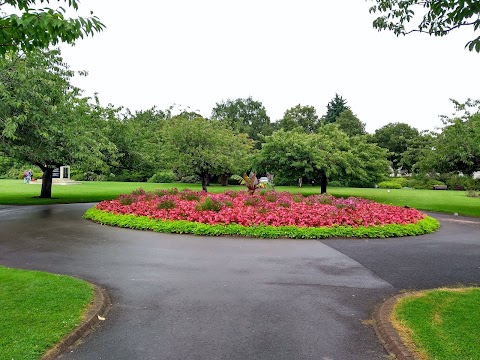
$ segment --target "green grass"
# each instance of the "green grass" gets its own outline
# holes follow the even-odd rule
[[[393,318],[393,323],[404,334],[408,334],[406,338],[407,344],[413,342],[414,346],[421,358],[428,359],[445,360],[458,359],[467,360],[480,359],[480,288],[467,288],[463,289],[439,289],[422,292],[401,299],[394,309]]]
[[[41,272],[12,269],[0,266],[0,359],[39,359],[43,354],[77,326],[81,322],[83,314],[93,297],[93,290],[89,284],[84,281],[74,278]]]
[[[61,203],[94,202],[115,198],[119,195],[128,193],[140,187],[147,191],[158,189],[166,189],[174,187],[181,189],[201,190],[201,186],[197,184],[186,184],[180,183],[166,184],[144,183],[108,182],[83,182],[79,185],[72,185],[68,186],[54,185],[52,191],[52,196],[56,199],[41,199],[35,197],[40,195],[40,185],[35,184],[25,185],[22,180],[0,180],[0,204],[42,204]],[[394,189],[389,191],[385,189],[345,188],[328,188],[328,192],[335,196],[347,197],[352,196],[367,198],[378,202],[402,206],[407,206],[422,210],[449,213],[456,213],[463,215],[480,217],[480,199],[468,197],[464,191],[446,191]],[[319,188],[309,186],[301,188],[293,187],[276,187],[277,191],[300,192],[304,194],[319,193]],[[209,192],[221,192],[227,189],[245,189],[240,186],[233,186],[223,187],[219,185],[213,185],[209,187]]]

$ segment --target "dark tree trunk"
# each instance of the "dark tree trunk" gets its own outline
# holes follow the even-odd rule
[[[206,174],[206,186],[210,186],[210,182],[211,178],[209,174]]]
[[[208,174],[202,174],[201,176],[202,186],[202,190],[206,192],[207,192],[208,178]]]
[[[51,198],[52,188],[52,179],[53,169],[48,167],[44,167],[43,169],[42,167],[43,172],[42,181],[42,186],[41,191],[40,198]]]
[[[321,188],[321,194],[323,194],[327,192],[327,179],[326,175],[322,175],[320,182]]]
[[[228,184],[228,180],[229,176],[226,174],[225,174],[221,176],[221,186],[227,186]]]

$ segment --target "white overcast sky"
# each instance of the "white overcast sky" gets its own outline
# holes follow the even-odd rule
[[[81,0],[79,14],[85,16],[91,9],[108,28],[101,33],[78,41],[75,47],[62,45],[63,58],[75,70],[87,70],[90,76],[75,79],[75,84],[86,91],[86,96],[98,92],[103,105],[110,103],[134,110],[143,110],[155,106],[164,110],[175,103],[208,117],[216,103],[222,100],[251,97],[263,103],[272,121],[280,119],[286,110],[298,104],[315,106],[320,117],[325,114],[327,104],[337,93],[346,99],[353,112],[367,125],[367,131],[371,132],[391,122],[405,122],[421,130],[432,130],[441,124],[437,115],[450,115],[454,110],[448,98],[464,101],[468,98],[479,98],[480,70],[480,55],[464,49],[466,42],[474,37],[472,30],[462,30],[439,39],[421,33],[398,38],[391,32],[377,32],[372,26],[373,16],[368,11],[370,3],[363,0],[236,0],[136,0]]]

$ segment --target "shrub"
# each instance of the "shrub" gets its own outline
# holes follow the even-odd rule
[[[449,188],[456,190],[480,190],[480,179],[473,179],[472,177],[466,176],[453,176],[449,178],[446,178],[444,182],[446,183]]]
[[[273,202],[277,201],[278,197],[278,194],[275,192],[271,191],[267,191],[265,194],[265,200],[269,202]]]
[[[329,181],[328,184],[330,187],[344,187],[343,183],[339,181],[333,180],[335,181]]]
[[[251,196],[252,197],[248,197],[244,202],[245,205],[248,206],[255,206],[259,204],[260,202],[260,198]]]
[[[467,192],[467,196],[470,197],[476,198],[480,198],[480,192],[478,191],[472,190],[468,190]]]
[[[119,200],[120,204],[125,206],[133,204],[133,203],[135,200],[136,199],[132,196],[128,195],[121,195],[120,197],[119,195]]]
[[[445,183],[439,180],[433,179],[411,179],[407,181],[407,186],[416,189],[426,189],[430,190],[433,189],[434,185],[446,185]]]
[[[382,189],[401,189],[402,187],[403,186],[399,183],[394,181],[383,181],[378,184],[378,187]]]
[[[185,176],[180,178],[179,182],[184,183],[193,183],[193,184],[201,182],[201,180],[198,176],[192,175],[194,176]]]
[[[160,171],[156,173],[151,177],[148,180],[148,182],[153,183],[172,183],[177,181],[177,178],[174,172],[170,170],[163,170],[165,171]]]
[[[409,180],[409,178],[405,177],[392,177],[387,181],[390,181],[395,182],[399,184],[403,187],[405,187],[407,184]]]
[[[195,209],[198,211],[211,211],[218,212],[222,209],[224,205],[221,201],[215,200],[209,197],[206,197],[202,202],[196,205]]]
[[[200,199],[200,197],[198,193],[194,191],[186,189],[180,192],[179,193],[179,197],[184,200],[193,201],[199,201]]]
[[[171,199],[167,199],[160,201],[157,205],[157,209],[174,209],[176,206],[175,201]]]

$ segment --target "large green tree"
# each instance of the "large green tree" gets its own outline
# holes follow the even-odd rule
[[[225,123],[230,128],[235,131],[247,134],[252,139],[257,141],[257,147],[259,147],[259,142],[262,136],[271,134],[273,129],[265,108],[262,103],[249,97],[250,98],[240,98],[233,100],[229,99],[218,103],[216,105],[212,110],[211,118],[214,120],[219,120]]]
[[[55,1],[45,0],[2,0],[0,3],[0,56],[5,55],[7,52],[20,50],[29,51],[38,48],[46,48],[50,45],[55,45],[61,42],[74,44],[76,40],[103,30],[105,26],[100,21],[96,16],[71,18],[65,17],[65,10],[62,6],[55,9],[47,7],[35,8],[36,5],[53,2],[62,3],[66,3],[69,8],[77,11],[79,1],[75,0],[59,0]],[[4,11],[10,11],[13,13],[8,14]],[[10,9],[4,9],[9,5]]]
[[[424,131],[419,134],[419,136],[412,138],[407,141],[407,148],[402,154],[399,166],[403,169],[411,173],[413,172],[417,172],[420,170],[419,165],[425,158],[426,154],[430,153],[434,147],[434,143],[436,138],[438,134],[430,131]]]
[[[376,3],[370,7],[370,13],[379,13],[380,15],[373,21],[373,26],[379,30],[389,30],[394,32],[397,36],[404,35],[414,32],[421,32],[436,36],[444,36],[456,29],[463,27],[467,27],[477,31],[480,26],[480,1],[476,0],[430,0],[426,1],[420,0],[366,0]],[[480,35],[465,44],[471,52],[473,50],[480,52]],[[408,27],[412,21],[418,24]]]
[[[400,167],[400,164],[403,154],[407,149],[410,142],[419,135],[418,130],[405,123],[390,123],[376,130],[372,140],[381,147],[382,147],[390,151],[388,157],[395,176],[396,176]]]
[[[448,123],[436,137],[433,141],[433,146],[425,147],[422,151],[422,156],[414,167],[422,172],[446,173],[453,172],[460,172],[466,175],[471,175],[476,171],[480,171],[480,113],[470,115],[467,119],[457,118],[451,118]]]
[[[327,124],[332,123],[334,123],[340,115],[340,114],[346,110],[350,109],[350,107],[346,105],[347,101],[341,96],[336,93],[334,97],[327,105],[327,112],[322,118],[323,122]]]
[[[170,116],[169,110],[163,111],[154,107],[149,109],[133,112],[119,113],[120,109],[111,108],[107,109],[105,118],[107,123],[108,138],[115,144],[118,150],[119,156],[115,164],[110,164],[110,172],[122,181],[145,181],[159,170],[159,165],[161,161],[161,153],[158,145],[161,141],[159,137],[159,131]]]
[[[299,104],[285,111],[283,118],[278,121],[277,127],[288,131],[292,130],[296,128],[301,128],[304,132],[309,133],[315,132],[319,125],[319,119],[313,106],[303,106]]]
[[[335,125],[331,124],[320,128],[318,133],[306,133],[299,131],[286,131],[282,129],[266,137],[261,150],[257,156],[257,166],[284,179],[295,181],[299,179],[320,182],[321,192],[325,194],[327,187],[327,180],[338,180],[356,185],[360,183],[371,185],[384,177],[388,168],[388,162],[386,158],[386,150],[382,149],[374,144],[369,144],[364,137],[356,137],[350,138]]]
[[[366,134],[365,127],[365,123],[361,122],[357,116],[349,109],[345,109],[337,118],[335,124],[344,132],[349,136],[362,135]]]
[[[178,116],[167,121],[160,131],[162,142],[162,153],[164,161],[164,166],[169,167],[181,175],[198,175],[202,181],[202,190],[207,191],[208,176],[232,174],[248,168],[253,154],[253,142],[246,134],[238,133],[228,128],[222,122],[214,120],[210,121],[200,117],[192,118]]]
[[[98,113],[86,98],[81,97],[81,90],[71,85],[70,80],[74,74],[63,61],[58,50],[51,51],[33,51],[26,54],[10,54],[4,58],[0,58],[0,136],[0,151],[13,158],[36,165],[43,170],[41,197],[51,198],[52,176],[53,170],[60,166],[81,162],[93,167],[103,165],[105,159],[114,157],[116,150],[104,134],[104,122],[99,118]]]

